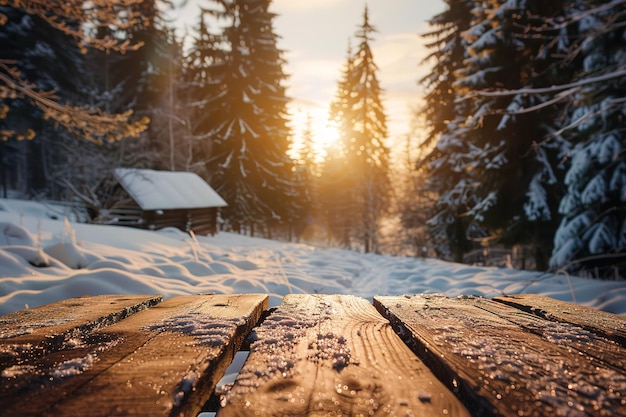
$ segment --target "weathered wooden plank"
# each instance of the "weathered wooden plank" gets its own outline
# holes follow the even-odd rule
[[[572,325],[571,321],[579,321],[586,322],[585,318],[560,322],[556,320],[547,320],[539,315],[530,314],[526,311],[517,309],[514,305],[510,305],[479,298],[475,298],[476,305],[482,309],[504,318],[531,333],[538,335],[544,339],[585,356],[589,361],[600,362],[602,366],[617,370],[619,372],[626,374],[626,349],[615,341],[607,338],[599,333],[604,333],[596,328],[597,332],[591,331],[583,326]],[[583,314],[592,315],[597,311],[587,308],[579,311]],[[571,311],[575,311],[575,306],[571,305]]]
[[[626,376],[623,371],[587,355],[576,349],[576,344],[588,345],[585,349],[589,350],[598,345],[599,337],[577,326],[547,321],[519,310],[476,297],[451,299],[436,295],[423,295],[411,297],[375,297],[374,305],[388,318],[412,348],[448,386],[458,391],[459,396],[473,414],[483,416],[609,416],[626,415]],[[615,349],[623,349],[615,343]]]
[[[250,335],[255,339],[250,348],[250,354],[234,385],[222,401],[223,408],[218,411],[218,416],[300,416],[331,415],[358,416],[376,415],[421,416],[469,416],[468,412],[451,392],[445,388],[417,357],[408,348],[394,332],[388,321],[382,318],[368,301],[358,297],[334,295],[287,295],[279,307]]]
[[[567,322],[578,326],[612,340],[613,340],[626,348],[626,317],[620,316],[583,306],[556,300],[549,297],[529,294],[522,294],[518,295],[502,296],[494,297],[494,300],[514,307],[552,321]]]
[[[78,338],[75,345],[41,358],[34,368],[3,383],[15,388],[13,397],[0,398],[0,403],[7,404],[2,416],[158,416],[197,415],[232,359],[234,354],[267,306],[267,295],[196,295],[174,297],[152,308],[140,312],[118,323]]]
[[[6,374],[8,368],[18,365],[29,366],[29,362],[44,354],[64,348],[67,344],[71,344],[75,334],[85,334],[98,328],[110,325],[134,313],[159,303],[163,297],[155,295],[100,295],[100,296],[72,298],[43,306],[11,313],[0,317],[0,375]]]

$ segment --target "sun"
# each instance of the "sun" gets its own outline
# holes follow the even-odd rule
[[[295,138],[294,147],[295,158],[300,159],[303,146],[304,137],[308,128],[310,131],[312,142],[311,146],[314,157],[317,162],[323,161],[326,157],[329,148],[339,140],[339,133],[336,127],[328,119],[328,115],[327,110],[321,109],[308,109],[305,111],[299,111],[292,120],[293,120]]]

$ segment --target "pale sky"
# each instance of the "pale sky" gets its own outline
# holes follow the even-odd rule
[[[427,20],[444,9],[442,0],[335,0],[274,0],[270,9],[278,15],[274,20],[274,32],[281,37],[278,47],[283,50],[286,63],[284,70],[289,76],[287,93],[292,100],[290,107],[296,141],[300,135],[307,113],[313,118],[313,132],[321,137],[329,133],[323,130],[328,118],[329,103],[334,96],[346,57],[349,37],[355,50],[357,43],[353,36],[362,22],[364,7],[367,2],[370,22],[377,30],[371,45],[375,61],[379,68],[378,77],[384,92],[383,98],[388,120],[390,146],[408,133],[411,109],[419,101],[420,91],[416,81],[430,69],[419,66],[425,54],[423,40],[419,35],[429,31]],[[187,8],[190,14],[195,14],[196,4],[203,4],[203,0],[189,0]],[[197,23],[197,18],[184,16],[184,20],[193,24]]]

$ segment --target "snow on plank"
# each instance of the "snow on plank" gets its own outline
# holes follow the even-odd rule
[[[251,415],[266,416],[285,415],[296,416],[319,415],[378,415],[469,416],[468,412],[449,390],[445,388],[394,332],[388,321],[379,315],[370,302],[358,297],[337,295],[287,295],[281,304],[251,335],[250,355],[233,386],[222,401],[223,408],[218,411],[218,417]]]
[[[526,294],[521,294],[517,295],[503,296],[494,297],[494,301],[498,301],[549,320],[555,321],[566,322],[573,324],[612,340],[620,344],[621,346],[626,347],[626,317],[605,312],[579,305],[556,300],[548,297],[538,295]]]
[[[23,363],[45,353],[60,349],[72,342],[73,334],[84,334],[104,326],[110,325],[130,315],[154,305],[162,300],[162,296],[152,295],[102,295],[91,297],[80,297],[68,299],[32,309],[28,309],[8,314],[0,317],[0,372],[18,363]]]
[[[456,391],[462,400],[476,415],[521,416],[605,416],[626,415],[626,401],[622,393],[626,392],[626,376],[620,363],[610,363],[616,358],[625,357],[626,351],[620,346],[570,323],[555,323],[477,296],[451,299],[438,295],[419,295],[412,297],[374,297],[374,304],[392,323],[412,348],[446,384]],[[594,356],[584,353],[595,349],[599,352]],[[608,347],[607,355],[600,352]]]
[[[0,380],[2,385],[13,389],[11,401],[0,399],[3,406],[3,416],[150,416],[197,415],[208,398],[246,336],[267,307],[268,299],[267,295],[192,295],[174,297],[152,308],[142,311],[115,324],[88,334],[76,336],[76,342],[62,350],[45,356],[24,373],[30,380],[24,385],[21,375]]]

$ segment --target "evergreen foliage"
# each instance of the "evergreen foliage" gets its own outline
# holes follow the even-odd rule
[[[475,203],[473,192],[473,169],[465,169],[466,164],[471,162],[469,145],[456,137],[460,134],[469,113],[467,101],[457,102],[458,95],[454,92],[458,72],[466,57],[466,40],[460,35],[470,27],[471,11],[474,6],[474,0],[449,0],[447,10],[431,19],[431,25],[436,28],[425,36],[432,39],[427,45],[434,50],[427,59],[436,61],[433,71],[420,82],[426,87],[424,111],[429,129],[424,146],[429,147],[433,150],[418,162],[418,170],[426,166],[428,180],[424,186],[426,190],[438,196],[433,208],[432,216],[428,222],[436,252],[441,256],[462,262],[464,253],[472,247],[467,235],[469,218],[465,214]]]
[[[565,178],[566,193],[559,208],[562,219],[554,240],[555,246],[551,261],[552,268],[563,268],[571,272],[611,278],[626,276],[626,135],[624,119],[626,112],[626,73],[619,74],[626,66],[626,19],[625,2],[615,1],[600,5],[592,2],[579,2],[576,15],[571,15],[567,23],[573,27],[578,35],[574,41],[581,64],[574,76],[574,81],[583,81],[592,77],[608,77],[606,81],[577,87],[570,99],[574,110],[570,112],[565,132],[575,144],[571,154],[571,162]]]
[[[464,252],[472,248],[467,239],[484,237],[505,245],[530,245],[534,250],[536,267],[548,269],[548,257],[552,251],[551,267],[598,276],[623,274],[621,253],[624,246],[623,142],[624,92],[624,0],[601,3],[583,0],[572,2],[544,2],[532,0],[494,0],[483,2],[468,0],[449,0],[447,10],[430,21],[437,28],[427,35],[435,40],[429,44],[435,64],[432,73],[421,81],[427,90],[425,111],[430,123],[429,139],[434,145],[430,153],[417,166],[427,167],[429,177],[426,188],[439,196],[429,223],[441,254],[462,260]]]
[[[222,0],[213,2],[216,7],[205,11],[210,15],[226,24],[222,34],[210,34],[201,23],[200,36],[192,56],[200,65],[195,79],[205,81],[206,89],[195,100],[205,115],[194,131],[194,136],[203,138],[208,142],[204,148],[206,171],[211,185],[222,195],[229,205],[223,214],[233,229],[238,230],[243,226],[248,226],[253,230],[254,225],[287,224],[298,217],[297,192],[294,183],[293,162],[287,155],[290,133],[287,123],[286,106],[288,101],[283,83],[286,77],[282,69],[283,61],[272,26],[273,15],[268,9],[270,2],[266,0]]]
[[[375,29],[369,22],[367,6],[364,11],[363,22],[356,34],[358,45],[356,51],[352,55],[349,47],[348,57],[335,100],[331,107],[331,117],[341,129],[340,134],[343,156],[348,174],[341,210],[335,211],[339,221],[346,230],[343,240],[346,245],[349,237],[361,241],[364,252],[379,251],[378,238],[381,217],[388,210],[390,193],[388,148],[385,143],[387,135],[386,117],[381,97],[382,91],[377,75],[377,69],[370,46]]]

